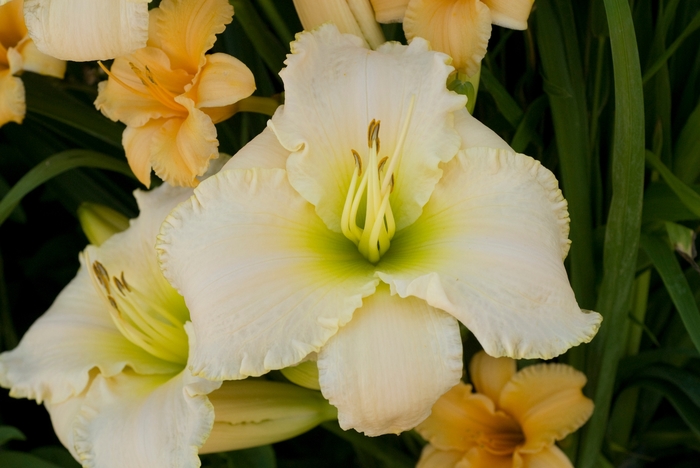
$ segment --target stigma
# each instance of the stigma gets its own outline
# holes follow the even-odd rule
[[[407,114],[402,129],[391,157],[380,157],[381,146],[379,137],[381,121],[373,119],[369,124],[367,134],[368,151],[366,157],[367,163],[364,168],[362,158],[354,148],[351,152],[354,161],[354,169],[347,194],[341,219],[341,227],[343,234],[355,244],[362,255],[374,264],[388,251],[396,230],[396,225],[390,200],[396,180],[398,168],[412,113],[415,97],[412,96]],[[364,200],[364,210],[361,209]]]
[[[150,297],[128,282],[123,271],[117,276],[111,276],[103,264],[98,261],[91,262],[85,252],[86,263],[89,267],[90,276],[97,292],[105,301],[115,325],[125,338],[154,356],[169,362],[185,365],[188,357],[188,340],[184,327],[183,321],[170,311],[165,304],[161,304],[157,297]]]

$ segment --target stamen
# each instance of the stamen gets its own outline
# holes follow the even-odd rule
[[[188,356],[188,339],[184,329],[183,321],[178,319],[168,308],[159,303],[159,298],[147,296],[137,289],[132,288],[126,280],[124,272],[117,276],[110,277],[106,268],[98,261],[93,261],[91,267],[91,277],[96,289],[110,306],[110,314],[117,329],[130,341],[155,356],[164,360],[184,365]],[[119,294],[112,294],[110,284],[113,283]],[[84,252],[86,264],[91,265],[88,255]]]
[[[153,97],[165,106],[177,111],[183,111],[184,107],[176,102],[174,100],[175,95],[163,87],[155,78],[148,66],[145,67],[146,73],[141,70],[133,63],[129,62],[131,69],[146,87]]]

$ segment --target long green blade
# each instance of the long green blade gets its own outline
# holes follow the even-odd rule
[[[624,350],[625,340],[621,339],[627,317],[627,309],[634,276],[640,235],[644,174],[644,109],[641,70],[635,33],[628,0],[604,0],[609,27],[614,73],[615,106],[614,137],[612,153],[612,196],[605,237],[603,265],[603,278],[596,308],[605,318],[600,334],[589,348],[588,371],[596,409],[583,433],[577,466],[584,468],[591,468],[596,464],[605,434],[618,362]]]
[[[133,174],[128,165],[124,162],[97,152],[85,150],[67,150],[52,156],[33,168],[18,181],[0,202],[0,225],[4,222],[26,194],[50,179],[70,169],[81,167],[99,168],[118,172],[133,178]]]

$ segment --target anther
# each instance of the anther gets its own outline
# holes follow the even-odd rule
[[[124,284],[121,282],[119,278],[115,277],[113,277],[113,281],[115,285],[119,291],[122,295],[122,296],[126,296],[125,292],[126,288]]]
[[[358,176],[362,175],[362,160],[359,154],[354,150],[355,149],[351,150],[353,156],[355,160],[355,163],[358,169]]]
[[[385,164],[388,160],[388,157],[385,156],[379,161],[378,166],[378,171],[380,174]]]
[[[117,304],[115,300],[112,296],[109,296],[107,297],[110,304],[115,310],[119,311],[119,309]]]

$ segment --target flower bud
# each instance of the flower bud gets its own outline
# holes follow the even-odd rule
[[[80,205],[77,213],[83,231],[92,245],[99,246],[114,234],[123,231],[129,227],[129,221],[127,217],[113,209],[99,204],[86,202]]]
[[[211,434],[200,450],[201,454],[234,450],[273,443],[297,436],[313,428],[322,422],[337,419],[337,410],[326,401],[319,392],[309,390],[285,383],[254,379],[239,381],[227,381],[217,390],[207,395],[215,410],[215,421]]]
[[[299,17],[305,30],[312,30],[327,22],[333,22],[342,33],[350,33],[362,38],[374,49],[386,41],[379,25],[375,19],[373,10],[369,0],[326,0],[322,1],[314,0],[293,0]]]
[[[306,361],[295,366],[282,369],[281,371],[284,376],[292,382],[303,387],[315,390],[320,390],[319,377],[319,373],[316,361]]]

